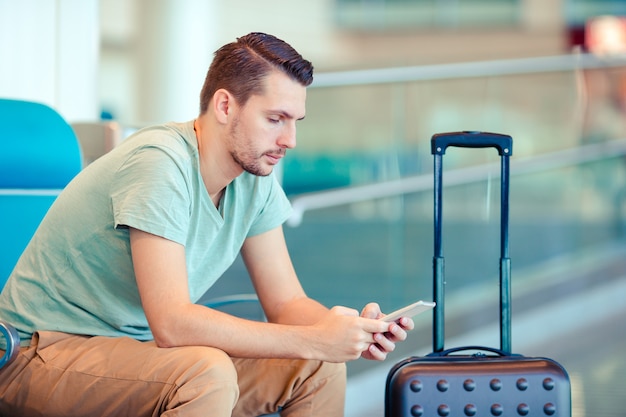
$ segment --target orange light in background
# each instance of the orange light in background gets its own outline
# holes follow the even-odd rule
[[[600,16],[591,19],[586,23],[585,43],[586,49],[590,52],[599,55],[605,55],[622,54],[626,53],[626,17],[608,16]]]

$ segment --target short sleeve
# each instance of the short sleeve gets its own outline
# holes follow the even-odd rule
[[[130,227],[163,237],[184,245],[190,221],[190,198],[188,182],[188,169],[176,153],[166,148],[154,146],[144,146],[139,148],[123,163],[118,171],[112,184],[111,194],[115,228]]]
[[[248,233],[248,237],[258,235],[273,229],[283,224],[288,219],[292,212],[292,207],[282,188],[273,174],[266,179],[267,191],[267,197],[265,203],[259,212],[255,220],[252,224]]]

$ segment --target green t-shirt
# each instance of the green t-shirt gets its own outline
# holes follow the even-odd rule
[[[67,186],[54,203],[18,262],[0,297],[0,317],[17,328],[25,345],[35,330],[51,330],[84,335],[128,336],[141,340],[152,340],[152,335],[142,308],[133,270],[129,240],[129,226],[172,240],[185,246],[190,300],[196,302],[234,261],[245,239],[282,225],[291,212],[290,204],[274,176],[260,177],[245,172],[227,186],[218,209],[211,201],[200,174],[197,144],[192,122],[181,124],[172,123],[140,130],[116,148],[87,167]],[[0,349],[5,341],[0,339]]]

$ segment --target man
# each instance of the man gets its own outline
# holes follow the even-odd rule
[[[0,318],[16,325],[24,342],[19,357],[0,371],[0,415],[92,416],[119,415],[146,416],[252,416],[281,410],[283,416],[340,416],[343,412],[346,361],[362,357],[381,361],[414,325],[408,317],[391,324],[376,319],[383,316],[377,304],[368,304],[361,313],[345,307],[327,309],[304,294],[290,260],[281,228],[291,206],[272,174],[273,168],[296,143],[296,123],[305,117],[306,88],[312,81],[313,67],[286,43],[268,34],[252,33],[217,50],[201,93],[200,117],[188,123],[171,123],[141,130],[81,172],[60,195],[20,259],[0,297]],[[195,303],[231,264],[240,251],[269,322],[246,321]]]

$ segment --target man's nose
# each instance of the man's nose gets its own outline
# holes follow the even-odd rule
[[[296,128],[295,123],[287,123],[278,141],[279,146],[284,148],[291,149],[296,147]]]

